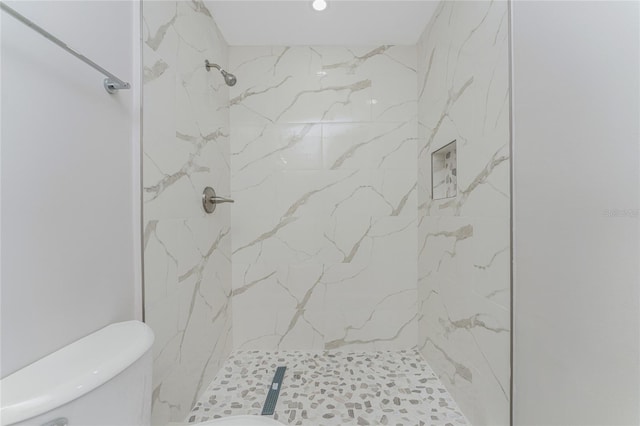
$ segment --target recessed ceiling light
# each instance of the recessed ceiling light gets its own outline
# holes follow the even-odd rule
[[[327,5],[327,4],[326,0],[314,0],[312,4],[312,7],[317,11],[322,11],[326,9]]]

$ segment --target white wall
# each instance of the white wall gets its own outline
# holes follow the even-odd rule
[[[233,206],[233,294],[234,344],[240,349],[285,350],[319,350],[326,349],[383,350],[415,347],[417,333],[416,284],[416,51],[414,46],[306,47],[233,47],[229,50],[231,70],[238,76],[238,84],[231,89],[232,194],[237,203]]]
[[[143,138],[145,309],[147,324],[155,331],[153,378],[154,382],[152,424],[184,420],[194,403],[213,378],[231,350],[231,247],[230,218],[233,205],[219,205],[213,214],[205,214],[201,202],[203,188],[211,185],[222,197],[230,193],[229,148],[229,89],[218,71],[207,72],[204,65],[206,59],[227,69],[227,45],[208,10],[201,2],[145,1],[143,5],[143,37],[144,87]]]
[[[514,225],[515,245],[514,316],[514,425],[636,425],[640,423],[639,318],[639,139],[640,70],[639,65],[639,7],[637,2],[517,2],[513,4]]]
[[[140,191],[134,162],[139,148],[132,108],[138,100],[133,56],[139,54],[134,39],[137,2],[9,2],[11,6],[115,74],[134,84],[134,89],[110,96],[102,87],[102,75],[1,11],[2,29],[2,295],[2,377],[77,339],[112,322],[134,318],[140,287],[139,268],[140,256],[135,247],[139,228],[135,200]]]

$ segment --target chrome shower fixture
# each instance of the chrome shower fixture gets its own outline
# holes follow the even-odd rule
[[[227,72],[223,69],[217,64],[213,64],[211,63],[207,60],[205,60],[205,66],[208,72],[211,68],[215,68],[220,71],[223,77],[224,77],[225,83],[229,86],[233,86],[235,85],[237,81],[236,77],[232,74]]]

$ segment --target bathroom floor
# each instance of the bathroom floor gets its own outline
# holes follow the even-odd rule
[[[273,418],[285,424],[294,425],[415,425],[454,426],[470,425],[449,394],[417,350],[404,351],[370,352],[313,352],[293,351],[283,352],[237,351],[232,354],[188,417],[188,422],[199,422],[215,418],[245,414],[260,415],[276,367],[283,366],[287,368]]]

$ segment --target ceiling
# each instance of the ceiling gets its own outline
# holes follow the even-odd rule
[[[434,12],[439,2],[431,0],[415,0],[411,1],[399,0],[327,0],[328,6],[323,12],[316,12],[311,6],[312,0],[259,1],[239,0],[204,0],[229,45],[378,45],[382,44],[411,45],[415,44]]]

